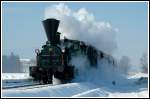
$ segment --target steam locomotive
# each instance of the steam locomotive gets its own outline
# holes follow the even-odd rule
[[[70,82],[75,76],[76,68],[70,62],[72,58],[73,57],[79,55],[85,55],[89,61],[90,65],[95,68],[96,68],[98,59],[106,58],[108,56],[101,51],[97,51],[93,46],[89,45],[82,41],[67,39],[69,38],[60,39],[60,34],[62,33],[57,32],[57,31],[59,24],[60,21],[56,19],[47,19],[43,21],[43,25],[45,29],[46,35],[48,40],[45,45],[43,45],[41,50],[35,50],[36,54],[36,66],[30,66],[29,71],[30,75],[33,79],[37,81],[42,82],[45,84],[50,83],[52,83],[52,76],[61,80],[62,83]],[[109,60],[112,62],[114,61]]]

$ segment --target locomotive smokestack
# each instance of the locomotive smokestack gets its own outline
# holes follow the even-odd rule
[[[57,38],[57,31],[59,24],[59,20],[53,19],[47,19],[41,22],[43,22],[43,25],[45,29],[46,35],[49,42],[50,40],[51,44],[57,44],[57,42],[58,42],[56,38]]]

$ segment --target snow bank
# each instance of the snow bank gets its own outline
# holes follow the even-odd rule
[[[129,78],[138,78],[142,77],[146,77],[150,76],[146,73],[137,72],[137,73],[130,74],[128,77]]]
[[[76,95],[71,96],[73,97],[104,97],[108,96],[108,93],[105,91],[99,88],[95,88],[97,89],[94,89],[80,93]]]
[[[144,90],[144,91],[137,92],[123,93],[118,92],[114,93],[109,93],[109,96],[107,97],[119,97],[130,98],[134,98],[132,97],[137,98],[148,98],[149,96],[148,90]]]
[[[13,79],[26,79],[30,78],[29,73],[2,73],[2,80],[5,80],[10,79],[8,80]]]
[[[88,78],[86,82],[81,81],[80,83],[78,80],[78,83],[72,83],[55,85],[42,85],[26,87],[21,88],[9,89],[3,89],[2,92],[2,97],[148,97],[148,88],[146,85],[149,83],[145,82],[143,84],[143,80],[141,84],[137,84],[134,82],[137,82],[142,75],[138,78],[134,78],[126,79],[128,81],[124,81],[126,82],[120,84],[116,83],[116,85],[110,84],[110,83],[107,79],[107,81],[98,80],[97,77],[92,81],[92,80]],[[22,83],[14,83],[14,85],[17,86]],[[10,86],[13,84],[11,83],[6,83]],[[13,79],[9,80],[12,82],[15,80]],[[21,82],[25,84],[27,82]],[[93,81],[96,80],[97,79],[97,81]],[[10,76],[12,77],[11,74]],[[4,79],[3,81],[5,81]],[[18,80],[19,82],[19,79]]]
[[[83,83],[84,82],[80,83],[72,83],[57,85],[54,86],[50,85],[43,85],[34,87],[18,88],[16,89],[2,90],[2,96],[5,97],[148,97],[148,89],[141,86],[140,88],[139,85],[135,85],[134,83],[130,84],[125,84],[121,86],[114,86],[110,88],[109,88],[106,86],[95,85],[90,82],[89,83],[87,82]]]
[[[72,83],[68,84],[65,84],[53,86],[49,86],[41,87],[39,91],[39,87],[37,88],[35,88],[31,89],[33,88],[27,89],[28,88],[24,89],[24,88],[13,90],[3,90],[2,95],[4,97],[13,97],[11,96],[16,97],[68,97],[72,96],[76,94],[78,94],[85,91],[89,90],[93,88],[95,88],[97,87],[89,83]]]
[[[26,85],[31,84],[29,85],[33,84],[33,80],[32,82],[30,75],[29,77],[29,73],[2,73],[2,86],[4,87],[19,86]]]

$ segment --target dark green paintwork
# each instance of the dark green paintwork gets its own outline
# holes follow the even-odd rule
[[[46,69],[50,68],[57,67],[62,65],[61,55],[61,51],[57,46],[47,45],[41,50],[41,51],[39,55],[38,54],[39,59],[38,63],[39,61],[39,66],[43,68],[48,68]]]

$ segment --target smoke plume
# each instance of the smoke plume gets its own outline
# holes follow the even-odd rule
[[[62,3],[54,5],[52,5],[45,9],[45,15],[44,19],[51,18],[55,18],[61,21],[60,22],[60,23],[58,31],[62,33],[61,36],[62,39],[64,36],[70,39],[74,39],[83,41],[87,43],[108,54],[112,54],[115,50],[117,46],[115,38],[116,36],[117,29],[112,26],[109,22],[95,20],[94,14],[91,13],[86,10],[86,8],[81,8],[76,11],[75,11],[71,9],[66,5]],[[98,83],[102,81],[105,83],[106,82],[112,83],[112,81],[117,81],[121,78],[122,78],[119,72],[116,68],[114,68],[113,64],[109,64],[107,59],[100,60],[99,59],[98,64],[97,68],[93,68],[90,66],[86,56],[85,56],[79,55],[81,56],[73,57],[70,63],[76,66],[76,69],[78,69],[78,72],[75,80],[78,81],[92,81],[96,83]]]
[[[117,46],[115,38],[116,36],[117,29],[113,27],[112,26],[109,22],[101,21],[96,21],[94,15],[86,10],[86,8],[81,8],[77,11],[75,11],[71,9],[66,5],[64,3],[60,3],[60,4],[53,5],[46,8],[45,11],[45,15],[44,19],[51,18],[55,18],[61,21],[60,22],[60,23],[58,31],[62,33],[61,36],[62,39],[64,36],[68,38],[73,39],[84,41],[90,44],[91,44],[100,50],[109,54],[112,54],[116,48]]]

